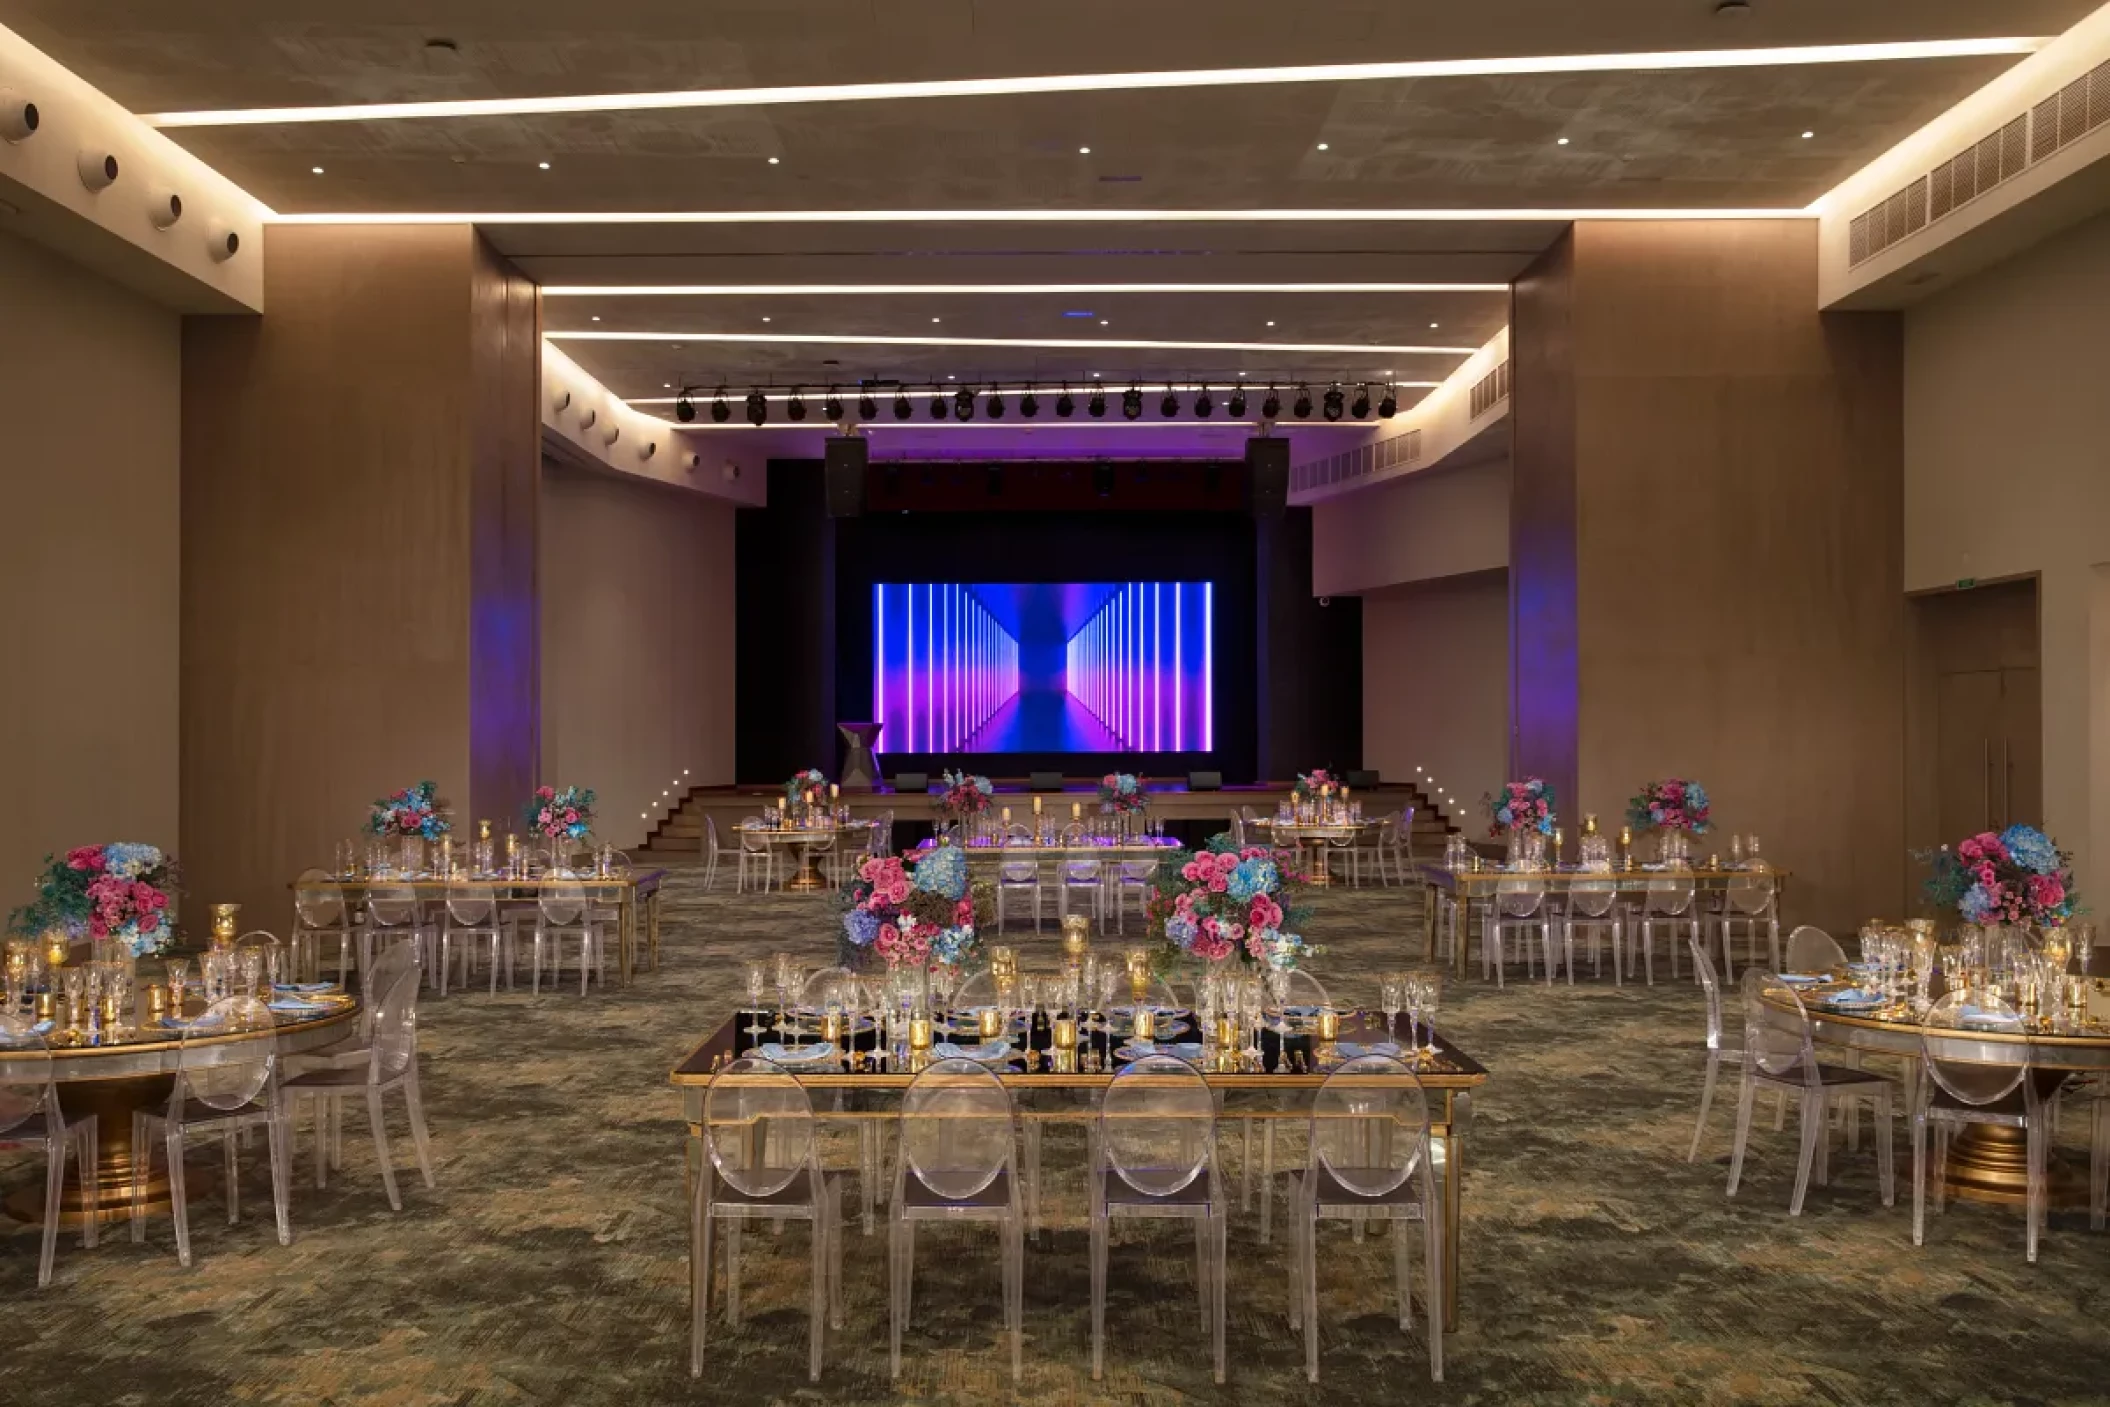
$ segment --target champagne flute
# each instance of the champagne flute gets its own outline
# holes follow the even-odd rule
[[[1396,1033],[1396,1022],[1405,999],[1400,973],[1386,973],[1381,976],[1381,1009],[1385,1017],[1387,1038],[1392,1038]]]
[[[239,965],[241,977],[247,996],[254,1001],[263,974],[264,954],[259,948],[252,947],[244,950],[239,956]]]
[[[750,1037],[758,1040],[766,1030],[762,1023],[769,973],[765,963],[755,961],[748,964],[746,981],[747,1001],[751,1019],[746,1031]]]
[[[1441,983],[1440,978],[1431,976],[1425,980],[1422,987],[1422,1024],[1426,1041],[1422,1053],[1432,1061],[1438,1056],[1434,1026],[1439,1006]]]

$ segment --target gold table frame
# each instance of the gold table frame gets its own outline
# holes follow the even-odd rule
[[[853,820],[846,823],[822,827],[739,827],[735,836],[762,838],[773,848],[779,844],[800,846],[799,869],[782,887],[787,892],[809,893],[835,888],[819,871],[815,861],[819,853],[839,853],[843,838],[858,832],[870,833],[876,822]],[[830,842],[827,852],[815,848],[823,840]]]
[[[1336,843],[1345,840],[1348,848],[1354,847],[1366,831],[1375,831],[1382,826],[1382,818],[1359,821],[1315,822],[1278,821],[1268,816],[1244,822],[1248,830],[1264,830],[1275,847],[1289,849],[1301,855],[1310,851],[1310,862],[1303,867],[1308,883],[1326,888],[1336,883],[1331,874],[1329,859],[1331,852],[1345,848]]]
[[[553,877],[464,876],[454,880],[424,877],[403,880],[329,877],[314,884],[330,884],[343,894],[348,915],[357,904],[363,904],[369,884],[410,887],[422,903],[430,898],[443,898],[450,888],[468,885],[493,887],[501,902],[534,898],[534,891],[554,883],[578,883],[592,896],[596,891],[613,889],[617,892],[619,964],[620,981],[627,985],[635,974],[641,910],[648,969],[658,971],[660,947],[660,891],[668,872],[660,868],[634,869],[622,877],[599,878],[588,875],[565,879]],[[290,887],[297,891],[305,886],[297,879]]]
[[[1439,1051],[1439,1067],[1417,1073],[1428,1099],[1432,1150],[1442,1192],[1445,1332],[1454,1332],[1459,1321],[1458,1294],[1466,1133],[1471,1120],[1473,1092],[1488,1082],[1488,1071],[1438,1034],[1434,1037]],[[1324,1073],[1202,1072],[1209,1088],[1258,1107],[1224,1107],[1219,1118],[1310,1120],[1309,1098],[1325,1080]],[[692,1188],[703,1164],[703,1100],[715,1066],[735,1058],[737,1028],[743,1013],[734,1013],[670,1072],[670,1082],[683,1092],[686,1125],[685,1172]],[[1028,1109],[1026,1099],[1051,1093],[1066,1101],[1107,1089],[1113,1072],[1032,1073],[1013,1069],[997,1075],[1018,1101],[1020,1118],[1048,1122],[1085,1122],[1097,1117],[1094,1105]],[[897,1100],[915,1078],[909,1072],[792,1073],[798,1083],[813,1092],[857,1092]],[[1389,1038],[1380,1013],[1343,1013],[1340,1038],[1365,1042]],[[891,1108],[828,1109],[826,1118],[896,1119]],[[1265,1102],[1264,1096],[1302,1096],[1303,1107],[1286,1108]]]

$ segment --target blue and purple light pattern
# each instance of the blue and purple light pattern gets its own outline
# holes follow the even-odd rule
[[[884,725],[879,748],[892,753],[1003,752],[1206,752],[1213,749],[1213,584],[1206,581],[1042,584],[887,583],[874,586],[874,711]]]

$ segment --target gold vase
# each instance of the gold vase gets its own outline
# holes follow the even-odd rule
[[[210,943],[215,950],[225,951],[233,948],[239,929],[239,913],[241,906],[237,903],[219,903],[211,906],[211,920]]]
[[[1090,921],[1085,915],[1071,914],[1061,918],[1061,950],[1065,965],[1073,968],[1081,965],[1089,948],[1090,936]]]

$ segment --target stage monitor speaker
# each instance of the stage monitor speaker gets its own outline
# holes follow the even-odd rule
[[[1058,792],[1062,790],[1064,781],[1062,773],[1053,771],[1034,771],[1029,773],[1028,785],[1031,792]]]
[[[859,437],[839,436],[825,440],[824,473],[827,516],[833,518],[862,516],[865,506],[869,441]]]
[[[1192,792],[1217,791],[1222,790],[1223,780],[1221,771],[1192,771],[1188,777],[1188,790]]]
[[[900,772],[895,775],[892,785],[896,793],[909,793],[928,792],[930,784],[929,774],[923,772]]]
[[[1375,770],[1347,770],[1344,776],[1344,784],[1353,789],[1370,789],[1380,785],[1380,773]]]
[[[1247,472],[1247,504],[1249,512],[1256,518],[1279,517],[1286,512],[1289,487],[1289,462],[1290,442],[1284,437],[1254,437],[1247,440],[1245,457]]]

